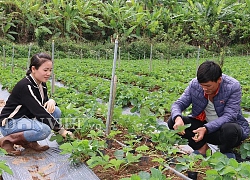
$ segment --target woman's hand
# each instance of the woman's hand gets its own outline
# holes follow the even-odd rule
[[[54,100],[53,99],[49,99],[44,105],[44,106],[46,109],[50,114],[54,112],[55,110],[55,106],[56,104]]]
[[[74,138],[74,134],[70,131],[65,130],[63,127],[57,132],[65,138],[67,137],[67,135],[71,137],[72,138]]]

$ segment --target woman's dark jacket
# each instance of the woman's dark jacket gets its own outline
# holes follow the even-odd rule
[[[42,122],[46,124],[52,128],[50,129],[58,130],[60,125],[58,121],[43,107],[44,103],[48,101],[47,88],[46,84],[42,83],[44,98],[42,101],[42,97],[39,88],[37,84],[31,76],[29,75],[24,78],[17,83],[13,89],[7,101],[5,106],[3,108],[0,115],[0,126],[2,126],[2,121],[6,118],[8,119],[15,110],[15,115],[11,118],[9,119],[16,119],[24,117],[31,119],[34,118],[41,122]]]

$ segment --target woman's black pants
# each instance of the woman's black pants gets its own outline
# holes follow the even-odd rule
[[[193,130],[195,130],[207,123],[206,121],[204,122],[198,120],[190,117],[185,116],[181,118],[184,120],[184,124],[191,124],[191,126],[185,129],[185,135],[182,136],[183,138],[188,139],[188,145],[195,150],[197,150],[207,143],[213,144],[214,145],[218,145],[221,153],[226,153],[231,152],[234,147],[239,146],[242,140],[242,130],[240,126],[238,124],[234,123],[226,123],[221,126],[217,131],[210,133],[209,132],[205,134],[203,139],[199,142],[195,142],[192,138],[195,134],[194,135]],[[171,117],[168,121],[168,127],[173,130],[174,123]]]

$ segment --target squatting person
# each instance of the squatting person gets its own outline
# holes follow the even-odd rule
[[[26,148],[30,148],[39,151],[46,151],[49,147],[48,145],[42,146],[36,142],[47,138],[50,134],[52,129],[59,132],[62,136],[66,137],[66,134],[73,136],[72,132],[67,131],[60,125],[59,120],[61,112],[54,100],[48,98],[46,82],[48,81],[52,71],[52,60],[49,54],[45,53],[38,53],[33,56],[30,61],[30,65],[25,77],[15,85],[7,101],[0,114],[0,131],[4,137],[0,139],[0,147],[6,150],[8,154],[19,155],[22,153],[13,148],[14,144],[20,145]]]
[[[197,77],[191,80],[188,86],[178,100],[173,103],[171,107],[171,116],[168,121],[168,125],[170,129],[175,129],[186,124],[191,124],[191,126],[187,128],[182,132],[179,133],[182,137],[188,139],[189,146],[193,148],[195,154],[200,154],[205,155],[209,147],[207,143],[218,145],[220,152],[224,154],[229,158],[235,158],[235,155],[232,151],[233,148],[241,144],[242,141],[248,137],[249,133],[249,122],[243,117],[240,106],[242,93],[240,83],[235,79],[227,75],[223,74],[219,65],[212,61],[204,61],[198,68],[197,73]],[[190,104],[192,109],[191,114],[183,117],[182,112],[190,106]]]

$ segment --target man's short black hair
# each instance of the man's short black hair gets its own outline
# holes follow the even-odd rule
[[[218,64],[213,61],[206,60],[208,61],[203,62],[199,67],[197,71],[197,79],[199,83],[206,83],[210,81],[215,82],[222,76],[222,72],[221,68]]]

